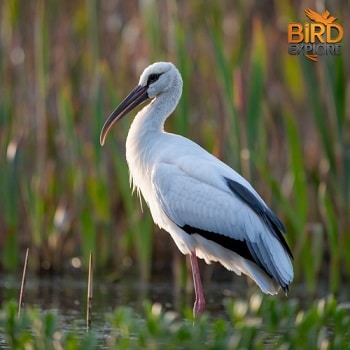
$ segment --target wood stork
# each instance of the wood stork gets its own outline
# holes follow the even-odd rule
[[[106,121],[100,135],[100,144],[104,144],[107,135],[112,126],[136,106],[147,100],[152,100],[136,116],[130,128],[126,142],[126,157],[130,172],[130,181],[134,190],[141,192],[150,209],[154,222],[169,233],[182,253],[190,255],[195,294],[194,312],[195,316],[199,315],[205,310],[205,303],[199,271],[197,257],[203,259],[208,263],[215,261],[239,275],[243,273],[253,279],[264,293],[276,294],[281,286],[286,293],[293,279],[292,254],[282,234],[285,230],[284,226],[251,185],[240,175],[224,163],[192,141],[181,136],[163,131],[164,122],[175,109],[182,94],[182,78],[176,67],[171,62],[157,62],[147,67],[141,75],[139,83],[112,113]]]

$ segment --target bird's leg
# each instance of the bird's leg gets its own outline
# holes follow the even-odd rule
[[[197,258],[195,252],[191,252],[190,257],[194,286],[195,296],[195,301],[193,309],[194,316],[197,317],[201,315],[204,312],[205,308],[205,300],[203,292],[200,274]]]

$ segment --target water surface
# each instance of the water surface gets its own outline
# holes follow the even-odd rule
[[[192,307],[193,299],[193,293],[176,289],[170,282],[155,282],[145,285],[136,281],[127,281],[112,283],[95,279],[94,283],[91,322],[91,331],[95,333],[99,340],[99,348],[105,348],[111,331],[111,325],[105,317],[106,313],[112,312],[117,306],[128,306],[141,313],[142,306],[145,300],[159,303],[167,310],[183,310],[185,306]],[[84,334],[87,330],[86,325],[87,283],[85,279],[69,277],[29,278],[26,283],[24,298],[24,307],[29,305],[37,307],[42,310],[49,310],[55,312],[59,317],[60,323],[59,328],[64,332],[73,330],[78,333]],[[252,293],[259,290],[255,287],[248,287],[244,279],[238,279],[233,283],[209,283],[204,286],[208,312],[212,318],[219,318],[228,319],[223,304],[225,298],[230,297],[247,301]],[[0,280],[0,304],[11,299],[18,300],[20,285],[20,278],[9,276],[3,276]],[[305,297],[305,288],[301,286],[293,286],[288,299],[299,299],[301,307],[305,307],[314,300],[315,296]],[[343,288],[343,294],[339,297],[341,301],[346,302],[349,295]],[[8,348],[1,334],[0,328],[0,348]],[[285,296],[281,293],[277,297],[283,302]],[[319,298],[326,294],[325,288],[323,292],[319,291]]]

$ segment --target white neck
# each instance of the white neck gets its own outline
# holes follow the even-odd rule
[[[136,115],[134,120],[130,128],[128,136],[134,135],[136,137],[142,137],[142,135],[148,132],[162,132],[164,128],[165,121],[168,117],[175,109],[178,103],[179,99],[181,95],[181,88],[176,89],[172,89],[164,92],[155,98]]]
[[[148,166],[147,161],[151,161],[156,156],[157,150],[157,142],[160,139],[154,134],[159,134],[163,133],[164,125],[165,121],[177,106],[182,90],[182,85],[175,87],[162,93],[155,98],[137,114],[130,128],[126,142],[126,156],[129,167],[131,179],[133,181],[134,187],[139,187],[140,183],[148,170]]]

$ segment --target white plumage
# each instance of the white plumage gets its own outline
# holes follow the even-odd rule
[[[133,188],[141,192],[150,209],[155,223],[170,233],[181,253],[190,254],[196,293],[195,314],[200,314],[204,309],[205,302],[202,294],[196,256],[203,259],[208,263],[216,261],[238,274],[244,273],[252,278],[265,293],[276,294],[280,286],[286,291],[293,278],[292,255],[282,235],[285,229],[279,220],[249,183],[239,174],[195,143],[181,136],[165,132],[163,128],[165,120],[175,110],[182,92],[182,78],[175,66],[167,62],[158,62],[147,67],[142,74],[138,85],[108,118],[101,132],[101,144],[104,144],[105,138],[112,125],[139,104],[148,99],[153,100],[137,114],[130,128],[126,143],[126,156]]]

